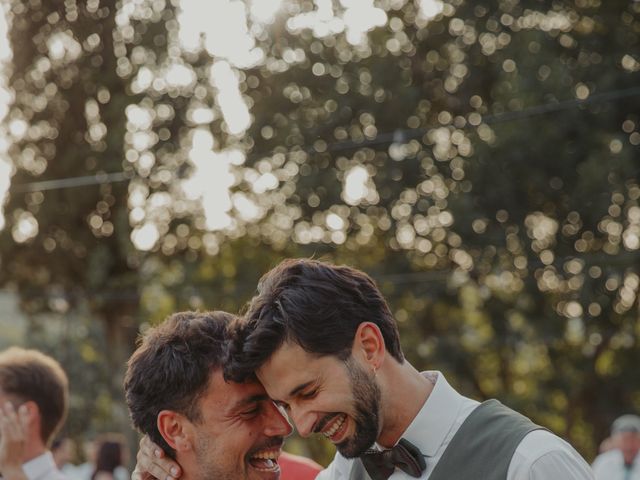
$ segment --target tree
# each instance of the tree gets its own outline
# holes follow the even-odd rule
[[[632,371],[638,359],[638,309],[640,226],[638,171],[638,45],[640,5],[636,2],[505,0],[498,2],[384,0],[379,2],[284,2],[279,15],[260,17],[251,5],[220,0],[215,6],[229,16],[198,16],[227,21],[246,29],[240,56],[200,35],[201,27],[185,34],[170,6],[156,2],[78,8],[78,19],[67,19],[69,13],[35,12],[36,4],[14,5],[13,45],[27,45],[16,59],[11,83],[17,98],[7,124],[15,132],[58,132],[56,138],[18,135],[12,153],[17,169],[3,237],[2,281],[18,284],[25,308],[40,312],[92,294],[92,311],[105,315],[117,333],[130,321],[153,322],[182,307],[238,309],[251,295],[259,274],[285,256],[316,255],[362,267],[378,280],[399,319],[406,355],[419,367],[445,369],[465,392],[480,398],[497,396],[562,434],[590,456],[620,411],[638,409],[638,382]],[[74,159],[87,172],[124,170],[128,183],[16,195],[29,170],[48,180],[79,172]],[[103,32],[113,32],[113,44],[93,38],[96,12],[104,12]],[[54,62],[57,42],[49,40],[48,63],[38,51],[51,37],[70,47]],[[49,88],[51,98],[36,112],[36,93]],[[92,64],[97,54],[107,66],[98,74]],[[50,261],[46,248],[66,253]]]
[[[136,72],[130,58],[133,47],[152,43],[148,37],[171,17],[173,10],[157,5],[151,13],[119,6],[117,2],[88,2],[76,5],[34,0],[30,2],[12,2],[10,39],[14,54],[9,83],[15,94],[6,122],[12,135],[9,153],[15,168],[9,200],[6,206],[7,226],[2,234],[2,263],[0,282],[16,287],[22,307],[34,320],[47,313],[84,319],[88,315],[102,320],[107,342],[107,353],[101,351],[97,358],[106,359],[111,376],[107,397],[122,399],[121,372],[137,336],[138,268],[141,257],[129,241],[128,185],[120,180],[109,184],[108,179],[125,180],[133,170],[125,159],[124,141],[127,124],[126,108],[138,98],[129,87],[130,77]],[[81,177],[66,188],[57,188],[56,181],[71,177]],[[71,361],[65,368],[77,371]],[[84,405],[93,399],[81,399]],[[90,381],[88,372],[84,379]]]

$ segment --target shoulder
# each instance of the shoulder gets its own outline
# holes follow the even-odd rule
[[[571,445],[554,434],[546,430],[536,430],[526,435],[517,447],[509,467],[508,480],[533,479],[550,479],[560,478],[568,480],[579,479],[589,480],[593,478],[589,465]]]

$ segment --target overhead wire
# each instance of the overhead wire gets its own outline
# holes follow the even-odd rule
[[[604,103],[640,95],[640,87],[625,88],[594,94],[584,99],[573,99],[550,102],[520,110],[481,116],[481,124],[491,125],[511,121],[517,121],[541,115],[570,109],[591,104]],[[128,181],[133,177],[132,172],[121,171],[110,173],[98,173],[94,175],[64,178],[18,184],[13,185],[13,192],[18,193],[52,190],[113,183]],[[378,133],[374,138],[355,141],[334,142],[328,145],[326,150],[332,152],[361,148],[384,144],[401,143],[410,139],[420,138],[436,126],[408,129],[397,129],[391,132]],[[261,153],[251,154],[252,158],[262,158],[270,156],[277,152],[273,151],[268,153]],[[304,150],[308,153],[318,153],[314,146],[307,146]]]

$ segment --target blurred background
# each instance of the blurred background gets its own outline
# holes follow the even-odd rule
[[[41,349],[60,361],[71,378],[71,412],[63,433],[78,445],[106,431],[125,432],[133,449],[138,441],[130,426],[121,388],[124,366],[139,333],[179,309],[220,309],[237,312],[252,295],[260,275],[286,257],[311,256],[360,268],[375,277],[399,321],[405,355],[420,369],[442,369],[456,388],[477,399],[496,397],[572,442],[591,461],[615,416],[640,412],[639,337],[640,225],[640,2],[631,0],[303,0],[0,0],[0,199],[0,349],[15,344]],[[327,464],[332,448],[318,439],[306,443],[294,438],[288,448]],[[73,462],[85,460],[77,448]]]

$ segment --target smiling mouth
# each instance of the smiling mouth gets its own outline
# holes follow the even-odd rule
[[[323,426],[320,431],[324,436],[333,442],[336,443],[344,433],[346,426],[347,414],[339,414],[334,417]]]
[[[251,455],[248,460],[250,465],[255,469],[262,472],[276,472],[280,470],[278,459],[281,452],[279,448],[275,449],[271,448],[272,449],[259,450]]]

